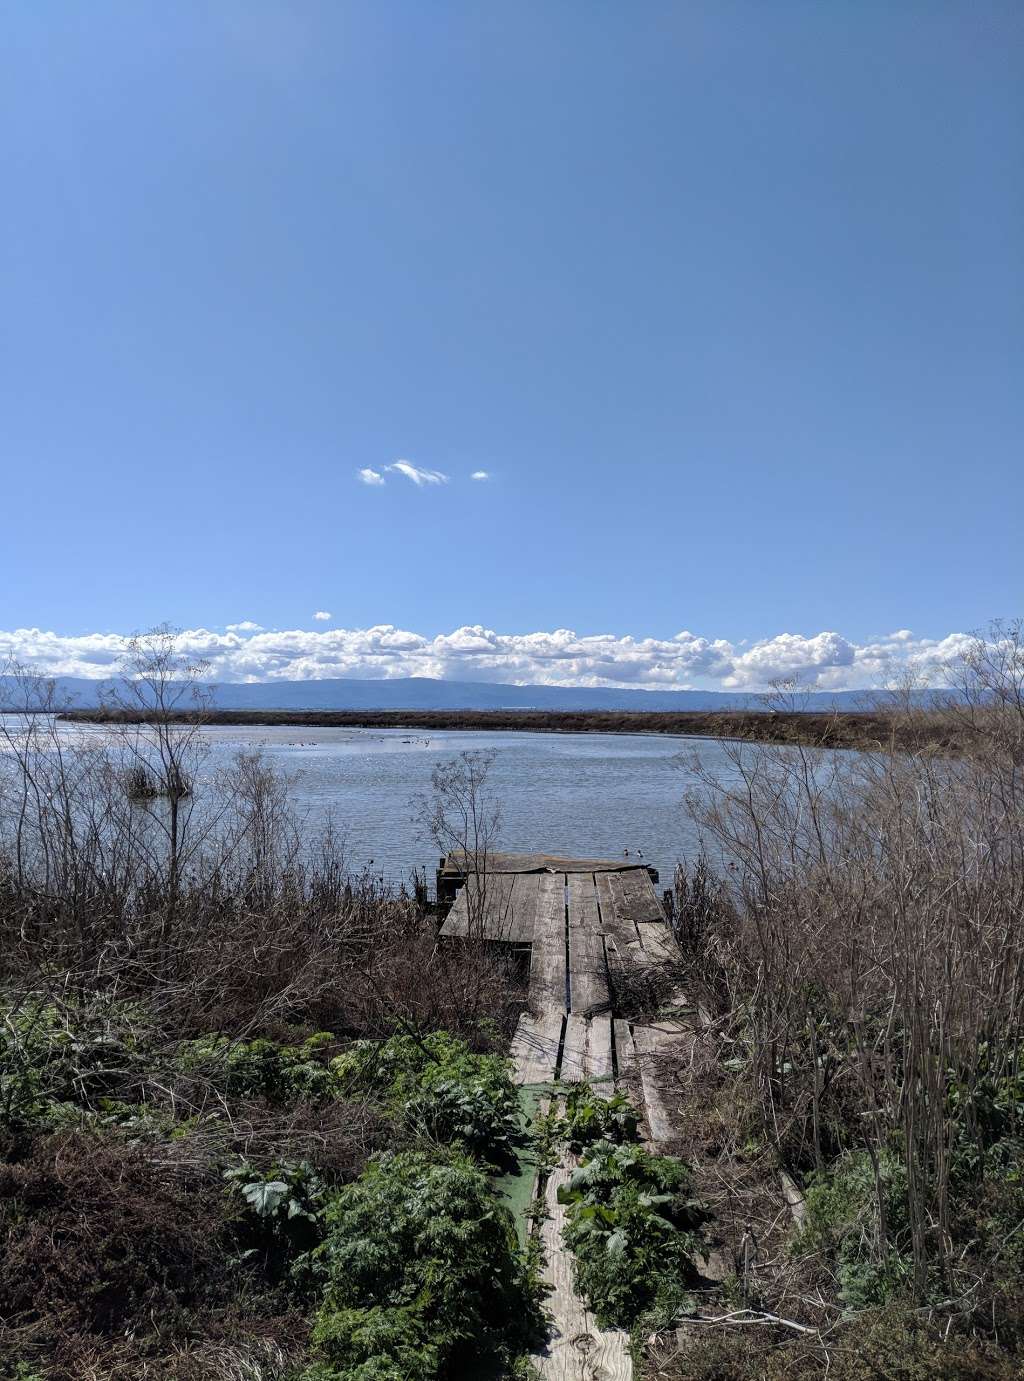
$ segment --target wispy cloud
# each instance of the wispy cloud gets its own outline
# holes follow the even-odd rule
[[[332,620],[332,615],[329,611],[319,610],[312,615],[314,620],[324,622]]]
[[[385,482],[384,476],[379,472],[371,468],[367,467],[358,470],[358,477],[363,484],[370,486],[383,486]]]
[[[471,475],[471,479],[475,481],[487,481],[490,477],[489,472],[482,470],[476,470]]]
[[[385,468],[389,471],[393,471],[402,474],[418,487],[422,487],[426,485],[436,485],[448,483],[448,476],[439,471],[418,467],[407,460],[400,459]]]
[[[244,633],[259,632],[263,631],[263,626],[252,620],[244,620],[239,622],[226,625],[227,632]]]
[[[340,677],[393,678],[410,676],[572,686],[631,686],[650,689],[717,688],[756,692],[789,678],[811,689],[852,689],[882,686],[909,672],[935,685],[949,684],[949,664],[972,644],[964,633],[952,633],[941,639],[923,638],[904,629],[862,644],[828,631],[809,636],[784,632],[750,644],[682,632],[663,640],[622,634],[580,635],[566,628],[528,633],[500,633],[478,624],[431,637],[385,624],[365,629],[227,630],[192,629],[181,634],[180,649],[186,655],[209,662],[215,680],[235,681]],[[128,636],[106,632],[66,636],[35,628],[0,632],[0,671],[9,659],[39,674],[101,678],[115,673],[127,650]],[[331,620],[331,614],[322,609],[313,616],[320,624]]]

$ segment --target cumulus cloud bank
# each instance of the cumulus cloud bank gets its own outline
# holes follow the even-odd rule
[[[688,688],[760,691],[781,680],[793,680],[809,688],[831,690],[881,687],[909,670],[934,685],[948,684],[948,665],[972,642],[967,634],[953,633],[941,639],[919,638],[905,628],[871,642],[857,644],[832,631],[809,636],[783,633],[749,645],[702,637],[685,630],[666,640],[609,634],[580,636],[568,629],[508,635],[475,624],[432,637],[386,625],[365,629],[265,630],[247,620],[218,631],[195,629],[181,633],[181,651],[209,663],[213,679],[224,682],[288,679],[424,677],[549,685],[629,687],[666,690]],[[113,632],[66,636],[37,628],[0,632],[0,670],[10,660],[41,674],[102,678],[115,673],[124,654],[127,637]],[[323,622],[331,616],[320,610],[313,617]]]

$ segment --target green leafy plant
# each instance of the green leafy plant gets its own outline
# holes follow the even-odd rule
[[[36,1130],[54,1129],[76,1124],[88,1113],[103,1109],[104,1103],[152,1066],[153,1057],[135,1031],[137,1014],[128,1004],[110,1003],[61,1007],[43,999],[28,998],[16,1004],[0,1001],[0,1126],[17,1135]]]
[[[325,1242],[318,1252],[327,1289],[313,1336],[324,1361],[310,1375],[325,1381],[402,1377],[409,1381],[428,1381],[460,1362],[484,1358],[509,1362],[533,1341],[540,1326],[537,1285],[518,1249],[512,1216],[500,1205],[484,1171],[462,1155],[439,1161],[421,1152],[403,1152],[374,1161],[360,1179],[338,1192],[327,1209]]]
[[[674,1158],[654,1155],[637,1145],[617,1145],[605,1140],[597,1143],[558,1193],[559,1202],[570,1206],[563,1238],[574,1255],[577,1289],[585,1296],[602,1326],[632,1328],[641,1321],[657,1326],[671,1322],[690,1302],[688,1283],[694,1275],[693,1254],[697,1246],[695,1230],[704,1217],[701,1205],[687,1196],[691,1175],[684,1163]]]
[[[326,1201],[326,1186],[309,1162],[303,1161],[297,1164],[279,1165],[267,1174],[258,1174],[249,1163],[244,1162],[223,1172],[230,1192],[240,1198],[245,1205],[241,1225],[239,1262],[259,1257],[271,1278],[288,1277],[293,1285],[301,1289],[310,1288],[314,1274],[314,1263],[310,1254],[322,1239]]]
[[[293,1047],[262,1038],[247,1042],[233,1041],[223,1035],[211,1035],[182,1043],[178,1052],[179,1067],[185,1071],[204,1074],[213,1079],[228,1096],[261,1096],[275,1103],[303,1100],[312,1102],[325,1101],[338,1096],[339,1084],[327,1063],[321,1059],[323,1048],[335,1039],[330,1033],[322,1032]]]
[[[834,1260],[842,1301],[850,1310],[882,1306],[908,1290],[912,1277],[912,1265],[907,1252],[908,1223],[904,1160],[893,1152],[883,1154],[878,1162],[884,1200],[887,1240],[881,1241],[875,1171],[866,1150],[841,1155],[827,1170],[810,1177],[806,1191],[807,1217],[805,1229],[795,1247],[822,1251]]]
[[[398,1035],[384,1042],[359,1042],[331,1062],[331,1073],[345,1089],[379,1093],[401,1114],[411,1132],[441,1143],[451,1144],[497,1165],[509,1159],[523,1134],[520,1105],[507,1060],[499,1056],[471,1052],[463,1041],[443,1031],[419,1039]]]
[[[622,1144],[637,1142],[639,1133],[639,1116],[629,1100],[620,1090],[605,1098],[595,1094],[590,1084],[584,1082],[571,1087],[566,1099],[562,1133],[570,1149],[577,1154],[600,1141]]]

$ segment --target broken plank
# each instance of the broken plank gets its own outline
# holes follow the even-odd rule
[[[515,880],[513,876],[487,874],[470,876],[459,891],[441,930],[442,938],[467,938],[511,942],[511,897]]]
[[[807,1205],[805,1197],[795,1180],[785,1169],[780,1169],[779,1175],[784,1198],[790,1211],[796,1230],[802,1230],[806,1222],[807,1212]]]
[[[522,1086],[554,1082],[562,1040],[564,1017],[560,1011],[549,1011],[537,1017],[525,1012],[520,1017],[510,1050],[510,1057],[514,1066],[513,1081]]]
[[[645,959],[651,963],[675,963],[680,961],[680,952],[668,927],[664,922],[660,921],[639,922],[636,926]]]
[[[655,1027],[636,1024],[633,1028],[633,1034],[644,1104],[645,1115],[652,1144],[663,1145],[673,1139],[672,1122],[660,1082],[660,1060],[666,1049],[661,1034]]]
[[[621,873],[615,876],[616,889],[618,893],[617,904],[617,912],[622,918],[638,923],[653,921],[665,922],[665,915],[650,877],[646,872],[637,870],[627,873]]]
[[[607,934],[613,937],[620,947],[633,945],[639,943],[635,925],[627,914],[619,875],[610,873],[594,874],[595,884],[599,907],[601,928]]]
[[[561,1083],[577,1083],[587,1076],[587,1061],[588,1023],[575,1014],[569,1014],[566,1019],[561,1066],[559,1077]]]

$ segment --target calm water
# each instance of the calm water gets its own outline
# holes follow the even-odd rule
[[[722,776],[730,775],[722,744],[716,740],[635,735],[553,734],[355,729],[221,727],[204,730],[211,749],[204,773],[226,764],[236,753],[258,751],[290,778],[290,793],[313,833],[330,811],[344,840],[348,865],[357,872],[365,867],[392,880],[408,880],[412,869],[436,867],[436,849],[417,820],[416,797],[429,792],[432,769],[440,762],[468,750],[494,750],[495,756],[487,791],[502,803],[501,847],[511,851],[540,851],[614,858],[640,850],[668,885],[675,862],[695,852],[695,836],[681,803],[693,776],[686,763],[695,751]],[[71,738],[106,734],[103,729],[64,725],[61,731]]]

